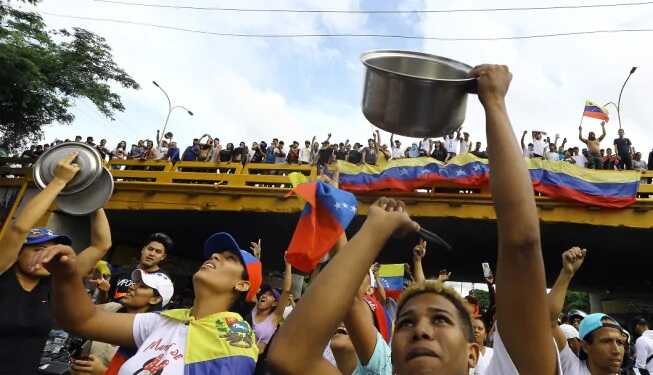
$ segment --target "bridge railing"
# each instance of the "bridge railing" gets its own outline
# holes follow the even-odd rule
[[[118,185],[140,184],[145,183],[156,185],[174,185],[183,186],[189,184],[200,186],[217,186],[221,188],[256,189],[281,189],[286,190],[292,187],[288,174],[295,172],[305,175],[311,181],[318,177],[317,167],[309,165],[261,163],[235,163],[182,161],[175,163],[164,161],[114,160],[107,163],[107,167],[111,169],[114,180]],[[0,158],[0,186],[16,186],[19,180],[26,180],[31,181],[32,175],[31,165],[33,161],[17,158]],[[485,187],[472,189],[450,182],[437,182],[431,188],[421,189],[415,193],[440,194],[454,194],[487,195],[490,191]],[[638,199],[653,199],[653,171],[644,171],[641,176],[641,181],[638,192]]]

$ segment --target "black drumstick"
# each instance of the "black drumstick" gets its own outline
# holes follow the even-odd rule
[[[426,229],[422,228],[420,228],[418,232],[423,238],[430,242],[438,244],[443,247],[448,251],[452,251],[452,247],[444,240],[441,237],[434,233]]]

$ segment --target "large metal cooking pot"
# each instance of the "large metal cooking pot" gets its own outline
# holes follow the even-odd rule
[[[114,184],[113,178],[111,172],[106,167],[102,167],[100,176],[94,180],[92,184],[87,188],[77,193],[70,195],[61,195],[57,197],[56,202],[58,209],[71,215],[82,216],[90,214],[100,208],[102,208],[111,197],[113,192]]]
[[[77,193],[89,187],[100,175],[103,169],[103,163],[102,158],[97,150],[93,147],[84,143],[76,142],[67,142],[55,146],[44,152],[34,164],[33,169],[34,182],[40,189],[44,189],[54,178],[54,171],[59,161],[67,157],[73,152],[78,152],[75,162],[80,166],[80,170],[71,181],[66,184],[65,188],[61,191],[60,195],[68,195]]]
[[[361,61],[367,67],[366,72],[362,108],[364,116],[376,126],[391,133],[417,138],[442,136],[458,129],[464,123],[468,93],[477,93],[477,80],[469,76],[471,66],[447,58],[416,52],[388,50],[369,51],[361,56]]]

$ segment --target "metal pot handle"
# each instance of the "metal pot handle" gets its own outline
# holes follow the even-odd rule
[[[466,86],[467,93],[472,94],[478,94],[478,79],[469,80]]]

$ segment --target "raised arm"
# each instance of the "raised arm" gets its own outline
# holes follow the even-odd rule
[[[375,143],[374,141],[375,146],[375,150],[377,155],[378,155],[380,147],[381,140],[380,137],[380,133],[377,129],[374,135]]]
[[[419,243],[413,248],[413,265],[415,281],[417,283],[425,281],[426,279],[423,269],[422,260],[426,254],[426,250],[427,240],[420,239]]]
[[[329,142],[331,138],[332,134],[330,133],[328,133],[328,136],[325,140],[325,142]]]
[[[478,77],[479,98],[485,109],[489,159],[491,174],[491,190],[497,217],[498,243],[497,288],[497,311],[498,329],[513,362],[520,374],[551,375],[556,373],[556,356],[551,343],[551,332],[546,305],[546,289],[544,267],[541,251],[539,223],[532,185],[526,165],[519,150],[507,113],[505,98],[512,77],[506,66],[483,65],[473,69],[471,74]],[[523,332],[529,332],[529,346],[523,346]]]
[[[562,254],[562,262],[563,266],[559,275],[549,294],[547,303],[550,316],[549,317],[558,350],[562,351],[567,344],[566,337],[557,324],[557,319],[563,308],[569,285],[573,277],[584,261],[586,256],[586,250],[578,247],[573,247]]]
[[[602,121],[601,124],[602,131],[602,135],[600,136],[598,140],[601,141],[605,138],[606,134],[605,125],[605,121]]]
[[[587,140],[583,138],[582,133],[582,126],[579,126],[579,140],[584,143],[586,144],[587,142]]]
[[[91,244],[77,256],[77,262],[78,270],[81,275],[87,275],[95,267],[96,263],[106,255],[112,244],[110,226],[105,212],[101,207],[91,215]]]
[[[373,354],[376,346],[377,336],[377,330],[374,324],[370,310],[367,304],[363,301],[359,295],[355,297],[348,312],[344,318],[344,322],[358,358],[363,365],[367,365]]]
[[[0,274],[6,272],[17,260],[18,255],[30,231],[47,211],[58,195],[79,170],[79,166],[72,161],[77,157],[77,153],[73,153],[59,162],[54,171],[54,177],[44,190],[40,192],[27,202],[15,219],[8,227],[0,239]]]
[[[282,292],[280,296],[278,304],[273,313],[277,322],[283,321],[283,314],[289,302],[289,297],[291,292],[292,284],[292,268],[291,264],[287,262],[284,254],[285,269],[284,273],[283,288]]]
[[[32,269],[43,265],[52,275],[53,312],[59,327],[73,334],[94,340],[122,346],[134,347],[133,330],[134,314],[116,313],[111,313],[95,307],[82,284],[82,274],[78,272],[77,258],[73,249],[63,245],[54,245],[46,248],[37,253],[32,261]]]
[[[411,220],[405,211],[403,203],[389,199],[381,198],[369,208],[367,219],[359,231],[330,262],[319,274],[284,324],[278,331],[276,337],[272,342],[268,356],[268,363],[274,371],[283,374],[330,374],[336,371],[332,366],[328,366],[322,358],[323,351],[333,333],[351,307],[352,301],[372,263],[386,242],[394,232],[408,232],[417,230],[420,226]]]
[[[526,136],[528,132],[529,131],[525,130],[522,135],[521,140],[521,146],[522,150],[526,150],[525,140],[525,136]]]

